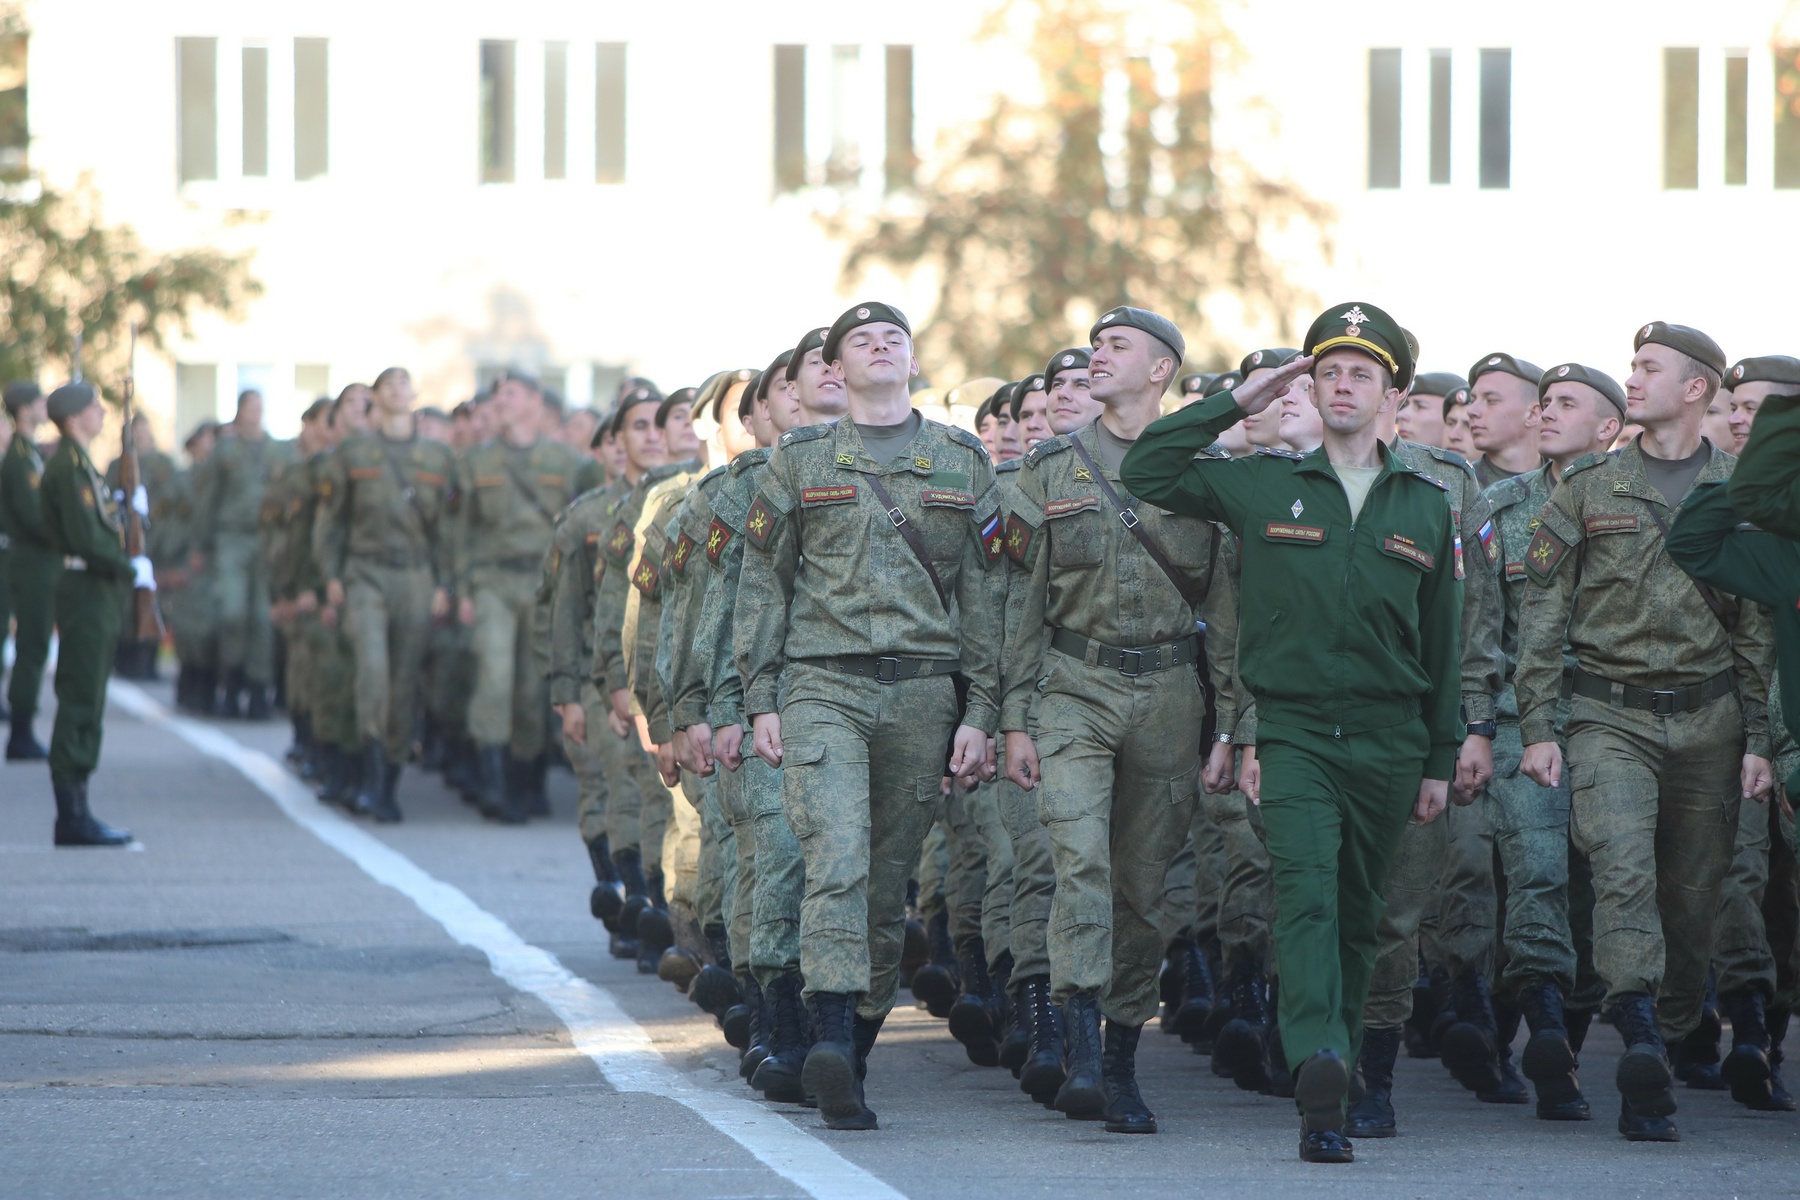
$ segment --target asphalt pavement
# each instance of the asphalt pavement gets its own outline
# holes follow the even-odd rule
[[[1357,1144],[1358,1163],[1342,1168],[1298,1164],[1292,1103],[1240,1092],[1173,1039],[1147,1030],[1140,1059],[1143,1089],[1162,1126],[1157,1137],[1119,1137],[1033,1106],[1006,1071],[971,1066],[942,1023],[911,1007],[894,1013],[870,1061],[869,1097],[880,1131],[833,1134],[810,1111],[755,1101],[712,1020],[669,986],[607,956],[604,933],[586,912],[591,873],[573,823],[574,781],[552,772],[553,818],[516,829],[489,826],[432,778],[408,768],[399,790],[406,823],[379,828],[341,818],[293,786],[275,766],[288,739],[283,725],[184,721],[167,715],[168,685],[114,693],[102,765],[89,790],[95,812],[138,835],[132,850],[52,850],[49,776],[40,764],[0,766],[0,1197],[671,1197],[1019,1197],[1370,1196],[1800,1196],[1800,1117],[1745,1112],[1722,1093],[1680,1092],[1680,1145],[1628,1145],[1614,1132],[1616,1034],[1596,1025],[1581,1072],[1596,1120],[1578,1125],[1537,1122],[1530,1108],[1481,1105],[1430,1061],[1401,1061],[1396,1094],[1403,1136]]]

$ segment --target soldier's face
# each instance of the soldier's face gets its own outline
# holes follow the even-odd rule
[[[1278,448],[1283,445],[1281,426],[1285,393],[1259,413],[1246,417],[1239,423],[1249,444],[1256,447]],[[1272,367],[1255,368],[1245,376],[1245,385],[1273,371]],[[1294,385],[1290,384],[1288,391],[1292,391]]]
[[[504,380],[497,388],[491,402],[495,407],[500,421],[508,428],[538,428],[541,419],[543,407],[541,395],[517,380]]]
[[[258,427],[262,424],[264,404],[262,395],[254,390],[243,394],[239,401],[237,412],[239,422],[250,427]]]
[[[1729,453],[1735,454],[1742,448],[1730,418],[1730,393],[1719,391],[1710,401],[1700,426],[1700,433],[1715,445]]]
[[[639,471],[662,465],[666,458],[662,434],[654,422],[655,404],[639,403],[626,412],[618,439],[623,446],[626,458],[632,467]]]
[[[843,415],[847,407],[846,395],[843,382],[825,361],[821,348],[807,351],[795,380],[798,401],[815,424],[832,421]]]
[[[569,415],[562,428],[562,439],[568,446],[582,452],[586,451],[590,445],[597,420],[597,415],[587,409],[578,409]]]
[[[1373,424],[1382,412],[1391,411],[1398,402],[1399,394],[1384,369],[1368,354],[1347,347],[1330,350],[1313,367],[1314,397],[1324,429],[1341,434],[1357,433]]]
[[[369,428],[369,412],[373,395],[366,387],[359,387],[350,394],[339,407],[336,425],[336,436],[341,438],[350,434],[364,432]]]
[[[1103,405],[1141,395],[1146,390],[1167,380],[1176,368],[1173,360],[1158,352],[1157,340],[1140,330],[1122,327],[1102,331],[1093,343],[1089,371],[1092,397]]]
[[[1766,398],[1776,393],[1782,386],[1771,382],[1739,383],[1730,394],[1729,415],[1732,430],[1739,440],[1740,446],[1748,439],[1757,413]]]
[[[995,432],[996,462],[1011,461],[1020,457],[1022,452],[1018,426],[1012,419],[1009,410],[1004,409],[996,412],[994,420]]]
[[[209,431],[196,438],[188,448],[188,453],[191,463],[196,466],[204,463],[214,447],[215,435]]]
[[[1295,379],[1284,393],[1280,402],[1279,430],[1283,443],[1294,450],[1309,451],[1317,447],[1322,436],[1322,419],[1320,410],[1314,401],[1314,392],[1311,377],[1302,375]]]
[[[14,419],[16,427],[28,434],[47,420],[47,397],[40,397],[20,408]]]
[[[384,413],[394,415],[409,411],[417,395],[408,372],[398,371],[390,374],[376,387],[374,394]]]
[[[1648,427],[1679,421],[1690,411],[1704,417],[1705,382],[1688,374],[1686,356],[1671,348],[1657,343],[1645,343],[1632,359],[1632,370],[1625,383],[1628,417],[1635,423]]]
[[[614,477],[623,476],[627,465],[627,459],[624,447],[616,435],[609,433],[603,437],[599,450],[599,457],[605,469]]]
[[[802,424],[806,417],[797,398],[797,388],[783,377],[771,382],[764,398],[759,403],[770,424],[772,435],[776,436]]]
[[[1504,372],[1490,371],[1479,377],[1473,386],[1467,407],[1471,440],[1476,449],[1484,453],[1494,453],[1528,442],[1534,435],[1539,413],[1535,387],[1524,380]]]
[[[666,454],[671,461],[686,460],[700,451],[700,441],[695,431],[690,404],[683,403],[672,406],[666,415],[664,427],[662,431]]]
[[[1470,459],[1477,457],[1469,434],[1469,423],[1466,405],[1458,404],[1450,407],[1444,418],[1444,448]]]
[[[1619,430],[1618,410],[1591,386],[1579,382],[1563,381],[1550,385],[1541,404],[1536,446],[1541,454],[1565,464],[1586,453],[1606,450]]]
[[[84,444],[88,444],[100,433],[105,421],[105,410],[103,405],[96,402],[88,405],[68,419],[68,425]]]
[[[1050,389],[1048,423],[1054,434],[1064,435],[1081,428],[1095,419],[1104,407],[1093,397],[1090,373],[1086,368],[1071,368],[1058,373]]]
[[[913,353],[910,336],[898,326],[888,322],[876,322],[854,328],[840,340],[838,351],[839,359],[834,365],[834,373],[849,389],[858,390],[903,385],[919,372]]]
[[[1413,393],[1403,399],[1397,412],[1397,429],[1400,437],[1407,441],[1423,445],[1444,447],[1443,397]]]
[[[1025,394],[1020,404],[1018,426],[1023,448],[1027,450],[1054,435],[1048,420],[1050,398],[1045,391],[1033,391]]]

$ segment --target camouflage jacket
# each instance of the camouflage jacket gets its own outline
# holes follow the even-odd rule
[[[259,526],[265,488],[279,467],[294,460],[296,449],[289,443],[278,441],[266,434],[255,441],[237,436],[229,424],[221,426],[213,451],[195,474],[196,508],[195,540],[200,551],[210,557],[220,533],[247,535],[255,533]]]
[[[731,477],[729,466],[711,470],[691,489],[673,517],[671,548],[664,566],[663,628],[659,634],[658,673],[663,682],[672,727],[679,730],[705,720],[709,672],[713,662],[712,647],[699,641],[708,593],[712,590],[715,568],[705,552],[715,514],[714,501]]]
[[[416,437],[397,443],[377,433],[352,435],[341,444],[324,469],[332,487],[322,494],[311,533],[315,558],[326,579],[342,579],[349,558],[367,558],[392,566],[429,566],[437,583],[448,586],[452,577],[449,509],[455,486],[456,460],[447,445]]]
[[[651,740],[660,745],[669,741],[672,731],[666,693],[656,668],[665,600],[672,585],[671,572],[674,542],[669,532],[675,514],[697,481],[696,472],[690,470],[665,478],[647,492],[635,531],[638,552],[629,577],[630,586],[621,623],[620,635],[625,684],[646,719]]]
[[[1491,522],[1477,539],[1482,551],[1477,564],[1484,564],[1496,578],[1503,605],[1503,619],[1499,635],[1499,648],[1504,664],[1505,682],[1497,702],[1496,717],[1503,721],[1517,722],[1519,713],[1513,682],[1518,663],[1518,624],[1520,611],[1528,585],[1524,554],[1540,523],[1538,516],[1554,488],[1549,463],[1540,469],[1496,482],[1483,492]]]
[[[737,456],[728,467],[728,475],[712,500],[713,516],[698,550],[706,559],[711,574],[694,641],[699,666],[705,677],[705,720],[716,729],[743,723],[743,680],[738,671],[734,651],[738,610],[737,602],[744,554],[743,523],[756,494],[771,450],[758,447]]]
[[[581,700],[581,684],[591,674],[596,583],[605,565],[598,552],[603,537],[613,526],[613,514],[630,490],[622,483],[585,492],[560,515],[544,565],[544,583],[539,592],[539,615],[547,642],[547,671],[552,705],[575,703]]]
[[[853,421],[793,429],[782,435],[763,472],[761,486],[745,518],[746,553],[739,588],[746,615],[736,626],[735,647],[749,715],[776,711],[780,677],[787,660],[874,655],[959,661],[969,689],[962,723],[993,733],[999,718],[999,655],[1006,590],[998,490],[985,449],[975,435],[925,419],[902,455],[880,464],[868,455]],[[943,595],[868,482],[879,477],[903,520],[920,539],[943,587]]]
[[[627,609],[633,589],[631,580],[641,533],[639,527],[648,493],[663,481],[696,468],[698,463],[687,462],[654,467],[626,489],[616,508],[609,514],[610,524],[601,533],[597,548],[590,676],[602,695],[629,688],[622,631]]]
[[[556,517],[578,496],[577,481],[580,465],[573,451],[559,442],[541,437],[530,446],[518,447],[497,438],[467,450],[457,466],[457,514],[451,552],[452,576],[457,591],[467,594],[473,573],[480,570],[537,571],[550,544]]]

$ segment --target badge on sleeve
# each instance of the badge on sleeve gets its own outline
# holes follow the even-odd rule
[[[671,565],[677,574],[682,574],[695,546],[695,542],[684,532],[679,538],[673,551],[671,559]]]
[[[1015,514],[1008,517],[1006,525],[1005,548],[1007,554],[1017,563],[1022,566],[1028,565],[1027,558],[1035,532],[1032,527]]]
[[[706,553],[707,558],[715,565],[719,564],[723,551],[733,535],[733,531],[716,518],[711,524],[708,534]]]
[[[980,533],[987,561],[991,564],[1000,558],[1005,548],[1001,530],[1002,521],[997,511],[982,525]]]
[[[1478,538],[1490,565],[1498,561],[1499,550],[1493,521],[1490,519],[1483,524],[1478,532]]]
[[[1547,584],[1553,572],[1567,554],[1569,547],[1553,533],[1547,524],[1538,529],[1527,550],[1526,557],[1526,570],[1539,584]]]
[[[759,495],[752,505],[746,517],[746,532],[752,543],[759,548],[766,548],[767,543],[775,528],[775,516],[763,498]]]

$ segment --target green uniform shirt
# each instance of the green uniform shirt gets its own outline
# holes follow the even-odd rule
[[[101,474],[89,456],[73,438],[64,437],[44,470],[41,485],[42,515],[51,550],[68,558],[79,559],[88,573],[100,578],[129,582],[135,577],[131,561],[124,552],[122,519]]]
[[[1407,467],[1382,445],[1382,469],[1357,519],[1351,521],[1347,496],[1322,447],[1308,455],[1267,451],[1237,459],[1195,458],[1217,435],[1243,417],[1231,394],[1225,392],[1159,419],[1147,429],[1121,465],[1121,479],[1133,493],[1172,511],[1224,523],[1241,538],[1242,584],[1238,673],[1258,707],[1259,719],[1335,736],[1391,726],[1422,715],[1431,742],[1424,777],[1448,780],[1465,732],[1459,716],[1461,589],[1456,573],[1454,533],[1444,485]]]
[[[266,486],[278,467],[294,457],[295,449],[266,435],[253,441],[237,436],[229,424],[221,426],[213,451],[196,472],[196,543],[201,552],[211,557],[218,533],[254,534],[258,531]]]
[[[342,442],[323,470],[331,488],[322,493],[312,530],[313,554],[326,579],[342,579],[349,558],[369,558],[393,566],[429,566],[438,585],[450,584],[452,567],[447,514],[454,488],[455,460],[449,447],[416,436],[400,442],[372,433],[354,435]]]
[[[1498,481],[1482,493],[1490,511],[1491,526],[1477,539],[1480,551],[1476,566],[1485,567],[1497,582],[1503,605],[1503,620],[1499,630],[1498,645],[1504,664],[1505,683],[1498,701],[1496,717],[1516,723],[1520,717],[1513,682],[1518,663],[1518,619],[1528,584],[1524,557],[1540,523],[1538,516],[1553,490],[1549,463],[1536,470]]]
[[[663,680],[672,728],[679,730],[705,720],[709,674],[713,664],[712,647],[699,641],[707,594],[713,581],[714,567],[704,551],[714,517],[713,501],[730,476],[729,467],[719,467],[706,474],[687,495],[675,515],[669,538],[671,548],[665,561],[663,627],[659,635],[658,674]]]
[[[599,554],[600,542],[614,524],[613,515],[630,490],[620,483],[584,493],[560,515],[545,562],[545,589],[541,603],[547,606],[548,674],[551,704],[580,703],[582,683],[592,671],[595,588],[606,564]]]
[[[15,432],[0,463],[0,530],[8,534],[14,548],[31,548],[47,551],[51,548],[50,537],[41,508],[40,489],[45,463],[39,448],[27,437]]]
[[[597,546],[598,557],[593,613],[591,679],[603,696],[628,687],[623,629],[632,590],[632,575],[641,538],[640,527],[648,494],[664,481],[698,468],[697,461],[661,465],[646,472],[634,485],[629,486],[615,509],[609,514],[610,526],[603,530]]]
[[[743,700],[744,688],[735,657],[737,603],[743,559],[745,517],[759,490],[761,477],[771,451],[760,447],[742,453],[729,464],[727,477],[712,501],[714,516],[697,551],[706,558],[712,574],[695,638],[695,647],[705,655],[706,695],[706,721],[716,729],[744,723]]]
[[[576,498],[580,464],[574,452],[561,443],[541,437],[529,446],[518,447],[498,438],[469,449],[458,466],[456,487],[458,512],[451,554],[451,577],[457,592],[467,594],[472,571],[488,568],[522,571],[539,569],[559,514]]]

